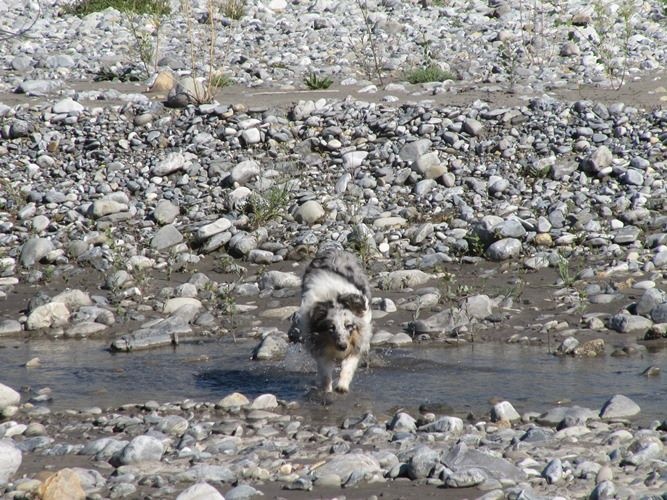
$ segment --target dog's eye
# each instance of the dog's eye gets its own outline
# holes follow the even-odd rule
[[[355,327],[355,325],[353,324],[349,324],[345,325],[346,330],[348,331],[352,331]]]

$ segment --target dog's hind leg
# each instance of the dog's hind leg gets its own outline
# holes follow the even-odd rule
[[[359,362],[359,355],[351,355],[341,361],[341,369],[340,376],[338,382],[336,386],[336,391],[340,393],[346,393],[349,391],[349,387]]]
[[[318,370],[318,374],[320,381],[320,386],[324,392],[332,392],[332,388],[333,376],[334,365],[333,361],[323,358],[318,358],[317,361]]]

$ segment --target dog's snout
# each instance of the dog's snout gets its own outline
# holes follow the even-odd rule
[[[348,347],[348,343],[344,341],[338,341],[336,344],[337,349],[341,351],[345,351]]]

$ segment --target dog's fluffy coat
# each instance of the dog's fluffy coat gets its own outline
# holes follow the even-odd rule
[[[360,359],[369,349],[372,332],[371,323],[372,314],[370,309],[371,295],[369,283],[357,259],[352,254],[336,248],[326,248],[318,253],[305,271],[302,286],[301,303],[297,318],[301,337],[317,363],[321,388],[326,392],[331,392],[333,388],[333,373],[336,362],[340,361],[341,367],[339,379],[335,387],[336,392],[348,392],[350,384]]]

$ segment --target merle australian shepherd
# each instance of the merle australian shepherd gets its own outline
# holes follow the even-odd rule
[[[301,303],[296,319],[301,339],[317,363],[320,385],[323,391],[330,393],[333,389],[333,374],[336,363],[340,362],[341,367],[340,374],[335,390],[341,393],[348,393],[350,384],[362,355],[368,352],[372,333],[371,321],[372,315],[370,306],[371,298],[370,287],[366,276],[355,256],[338,248],[325,248],[319,252],[305,270],[302,284]]]

